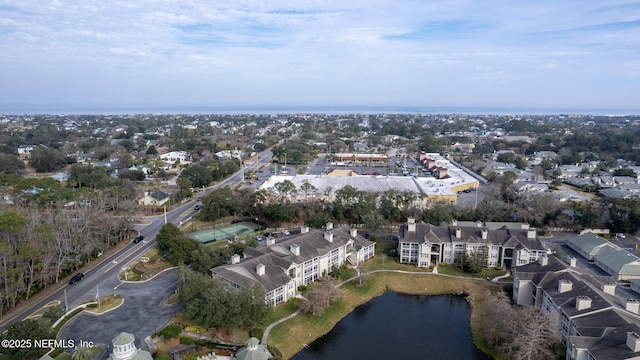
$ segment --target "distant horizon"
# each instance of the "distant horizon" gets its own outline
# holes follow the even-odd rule
[[[417,114],[425,115],[434,114],[487,115],[563,115],[608,116],[633,116],[640,115],[640,109],[615,109],[601,108],[583,109],[567,107],[563,108],[556,108],[529,106],[466,106],[444,105],[438,106],[416,105],[239,105],[114,105],[110,104],[94,105],[56,105],[0,104],[0,115],[6,116],[69,115],[172,115],[176,114],[201,115],[213,114],[218,115],[257,115],[296,114],[300,113],[317,114]]]
[[[0,7],[0,45],[4,51],[0,61],[0,113],[21,114],[63,113],[74,114],[186,113],[219,112],[230,113],[335,111],[500,114],[576,113],[585,114],[640,114],[640,48],[637,43],[640,32],[640,2],[583,0],[551,1],[461,1],[369,0],[335,1],[218,1],[194,0],[184,2],[143,0],[128,2],[5,0]]]

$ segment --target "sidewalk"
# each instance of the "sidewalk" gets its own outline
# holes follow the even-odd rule
[[[87,264],[83,267],[68,275],[63,278],[60,278],[58,282],[49,286],[48,288],[42,290],[28,299],[19,301],[18,305],[13,309],[2,315],[0,319],[0,327],[4,327],[16,318],[22,316],[34,306],[45,299],[62,289],[67,283],[69,278],[74,274],[78,272],[82,272],[85,273],[93,269],[106,263],[108,258],[123,247],[124,247],[130,243],[127,241],[123,241],[108,250],[99,258],[95,259]]]

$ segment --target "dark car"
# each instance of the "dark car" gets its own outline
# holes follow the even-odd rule
[[[82,273],[77,273],[79,274],[76,274],[69,280],[69,284],[72,285],[73,285],[80,281],[84,278],[84,274]]]
[[[140,235],[136,236],[133,240],[133,243],[138,243],[142,241],[143,239],[144,241],[144,236]]]
[[[199,205],[195,205],[194,210],[198,211],[199,210],[201,209],[201,205],[197,204]]]

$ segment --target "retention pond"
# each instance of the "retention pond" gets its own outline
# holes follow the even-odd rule
[[[451,295],[423,296],[401,294],[393,292],[388,292],[358,307],[350,314],[344,318],[326,335],[307,345],[305,349],[294,356],[294,360],[312,360],[329,359],[333,360],[372,359],[421,359],[436,360],[440,359],[475,360],[488,360],[492,358],[481,352],[473,343],[469,326],[470,320],[470,307],[464,297]]]

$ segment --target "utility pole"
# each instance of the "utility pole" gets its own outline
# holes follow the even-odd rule
[[[164,207],[164,223],[166,226],[167,222],[167,215],[166,204]]]

